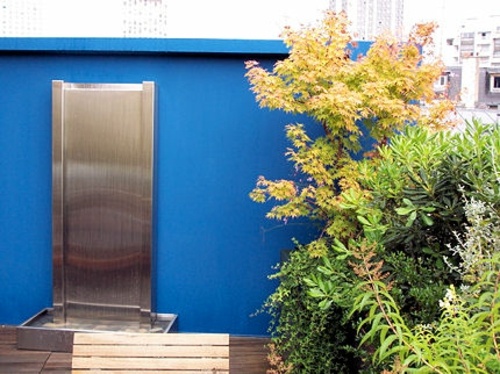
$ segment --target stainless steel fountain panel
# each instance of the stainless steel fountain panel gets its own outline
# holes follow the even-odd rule
[[[148,81],[141,84],[78,84],[53,81],[53,229],[54,319],[56,323],[70,323],[75,320],[121,321],[151,324],[152,293],[151,288],[152,231],[154,84]]]

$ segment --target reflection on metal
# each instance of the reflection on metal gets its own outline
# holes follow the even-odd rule
[[[53,228],[54,322],[70,324],[76,321],[118,321],[140,325],[151,325],[152,295],[151,291],[153,174],[154,83],[148,81],[141,84],[80,84],[53,81]]]

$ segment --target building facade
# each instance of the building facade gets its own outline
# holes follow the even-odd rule
[[[457,33],[456,37],[447,39],[443,55],[443,59],[447,67],[436,87],[436,93],[444,93],[453,99],[458,99],[459,105],[469,108],[498,108],[500,104],[500,15],[494,15],[484,18],[467,19]]]
[[[500,66],[500,15],[494,15],[486,18],[480,18],[467,19],[463,24],[455,37],[447,39],[446,43],[447,47],[444,55],[445,61],[448,65],[461,65],[464,60],[471,57],[478,57],[480,67],[496,66]]]
[[[389,31],[394,35],[399,38],[403,37],[404,21],[404,0],[330,0],[330,7],[333,11],[338,12],[344,11],[347,15],[352,24],[352,30],[357,40],[373,40],[378,34]]]
[[[0,36],[30,36],[42,33],[43,26],[43,12],[38,2],[32,1],[0,0]]]
[[[162,38],[167,36],[167,0],[108,0],[104,3],[98,0],[63,2],[59,0],[0,0],[0,36],[5,37],[97,37],[147,37]]]

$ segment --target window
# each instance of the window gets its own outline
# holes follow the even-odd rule
[[[496,93],[500,93],[500,73],[496,74],[491,74],[490,77],[490,92]]]
[[[493,56],[496,57],[500,57],[500,38],[495,38],[493,44]]]
[[[434,84],[434,91],[437,93],[444,92],[447,88],[449,84],[450,80],[450,73],[448,72],[444,72]]]
[[[439,79],[439,85],[444,86],[446,86],[448,83],[449,79],[449,75],[447,74],[443,75],[441,75]]]

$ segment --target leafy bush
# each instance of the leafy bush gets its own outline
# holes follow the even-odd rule
[[[272,71],[265,70],[255,61],[247,61],[247,75],[260,106],[311,116],[325,132],[323,136],[312,138],[303,124],[286,125],[286,135],[292,144],[286,154],[302,177],[303,183],[292,180],[268,180],[263,175],[250,195],[256,202],[277,201],[266,216],[285,221],[299,217],[306,217],[322,224],[321,235],[315,240],[298,246],[288,262],[282,265],[275,276],[281,283],[264,305],[274,318],[274,357],[280,357],[282,369],[295,373],[321,373],[356,372],[361,371],[372,347],[357,348],[357,336],[353,333],[356,320],[347,318],[355,293],[357,278],[345,260],[344,248],[349,251],[365,226],[358,218],[360,209],[371,209],[369,220],[381,221],[382,210],[378,207],[362,207],[358,202],[371,201],[367,187],[361,185],[369,165],[363,171],[353,157],[361,150],[361,139],[365,137],[384,145],[396,130],[400,131],[411,121],[434,129],[445,125],[444,117],[451,104],[445,100],[436,102],[427,116],[416,103],[422,100],[431,104],[434,98],[433,84],[441,72],[441,64],[424,62],[419,48],[430,43],[433,25],[417,25],[405,44],[386,35],[377,39],[365,56],[350,56],[357,46],[347,31],[348,25],[345,16],[326,13],[324,20],[317,26],[300,30],[286,29],[283,35],[285,43],[290,47],[289,57],[276,63]],[[402,232],[412,232],[414,246],[425,240],[420,233],[432,226],[426,206],[419,204],[406,213],[402,210],[393,223],[403,222]],[[329,258],[336,271],[329,276],[336,281],[326,290],[332,297],[324,302],[328,309],[318,309],[307,289],[311,282],[320,281],[322,258]],[[401,250],[394,255],[407,257],[406,275],[399,285],[410,287],[421,279],[428,262],[436,258],[435,247],[431,247],[422,264],[415,252]],[[435,274],[430,270],[414,299],[423,304],[435,290],[426,280]],[[423,312],[415,312],[415,321],[426,318]],[[396,237],[395,246],[407,245]],[[414,264],[420,264],[422,271],[415,273]],[[409,293],[401,292],[399,298],[407,297]],[[393,265],[399,264],[398,258],[394,256]],[[439,272],[445,273],[444,264]]]
[[[350,318],[359,322],[360,349],[374,352],[370,370],[390,369],[394,372],[411,372],[411,368],[447,373],[472,372],[496,372],[495,360],[498,356],[498,284],[500,280],[500,240],[498,189],[500,174],[495,166],[500,164],[500,128],[475,122],[467,126],[464,133],[433,133],[417,127],[408,128],[381,150],[379,159],[362,161],[359,165],[366,175],[361,184],[365,189],[362,195],[347,191],[342,192],[343,206],[357,216],[363,227],[359,234],[349,245],[335,251],[342,254],[335,262],[348,260],[358,278],[353,280],[349,293],[352,297]],[[339,286],[331,259],[326,259],[319,269],[322,276],[309,279],[310,295],[321,299],[320,308],[325,309],[339,297],[335,293]]]
[[[418,372],[453,373],[500,373],[500,251],[500,219],[497,209],[480,201],[471,200],[467,205],[470,225],[465,232],[465,240],[459,244],[457,251],[461,256],[461,264],[468,264],[462,275],[472,275],[473,283],[464,282],[459,290],[451,284],[440,302],[441,316],[434,323],[425,325],[420,324],[410,328],[400,311],[381,272],[381,266],[372,262],[374,252],[359,252],[351,254],[358,259],[353,270],[364,280],[356,286],[360,292],[353,304],[352,313],[361,313],[365,316],[358,328],[366,327],[362,342],[377,340],[379,343],[372,359],[379,364],[393,362],[391,373]]]
[[[355,329],[342,315],[346,310],[334,306],[327,311],[318,308],[318,300],[309,294],[309,287],[303,274],[317,274],[318,258],[311,257],[307,251],[300,247],[291,253],[289,261],[285,262],[271,278],[280,280],[279,285],[274,293],[267,300],[264,308],[272,314],[275,325],[272,326],[274,334],[273,344],[276,356],[281,356],[284,363],[288,364],[289,368],[288,372],[319,374],[334,373],[357,373],[350,366],[352,362],[356,360],[356,352],[352,348],[355,344]],[[337,263],[340,267],[345,267],[346,263]]]

